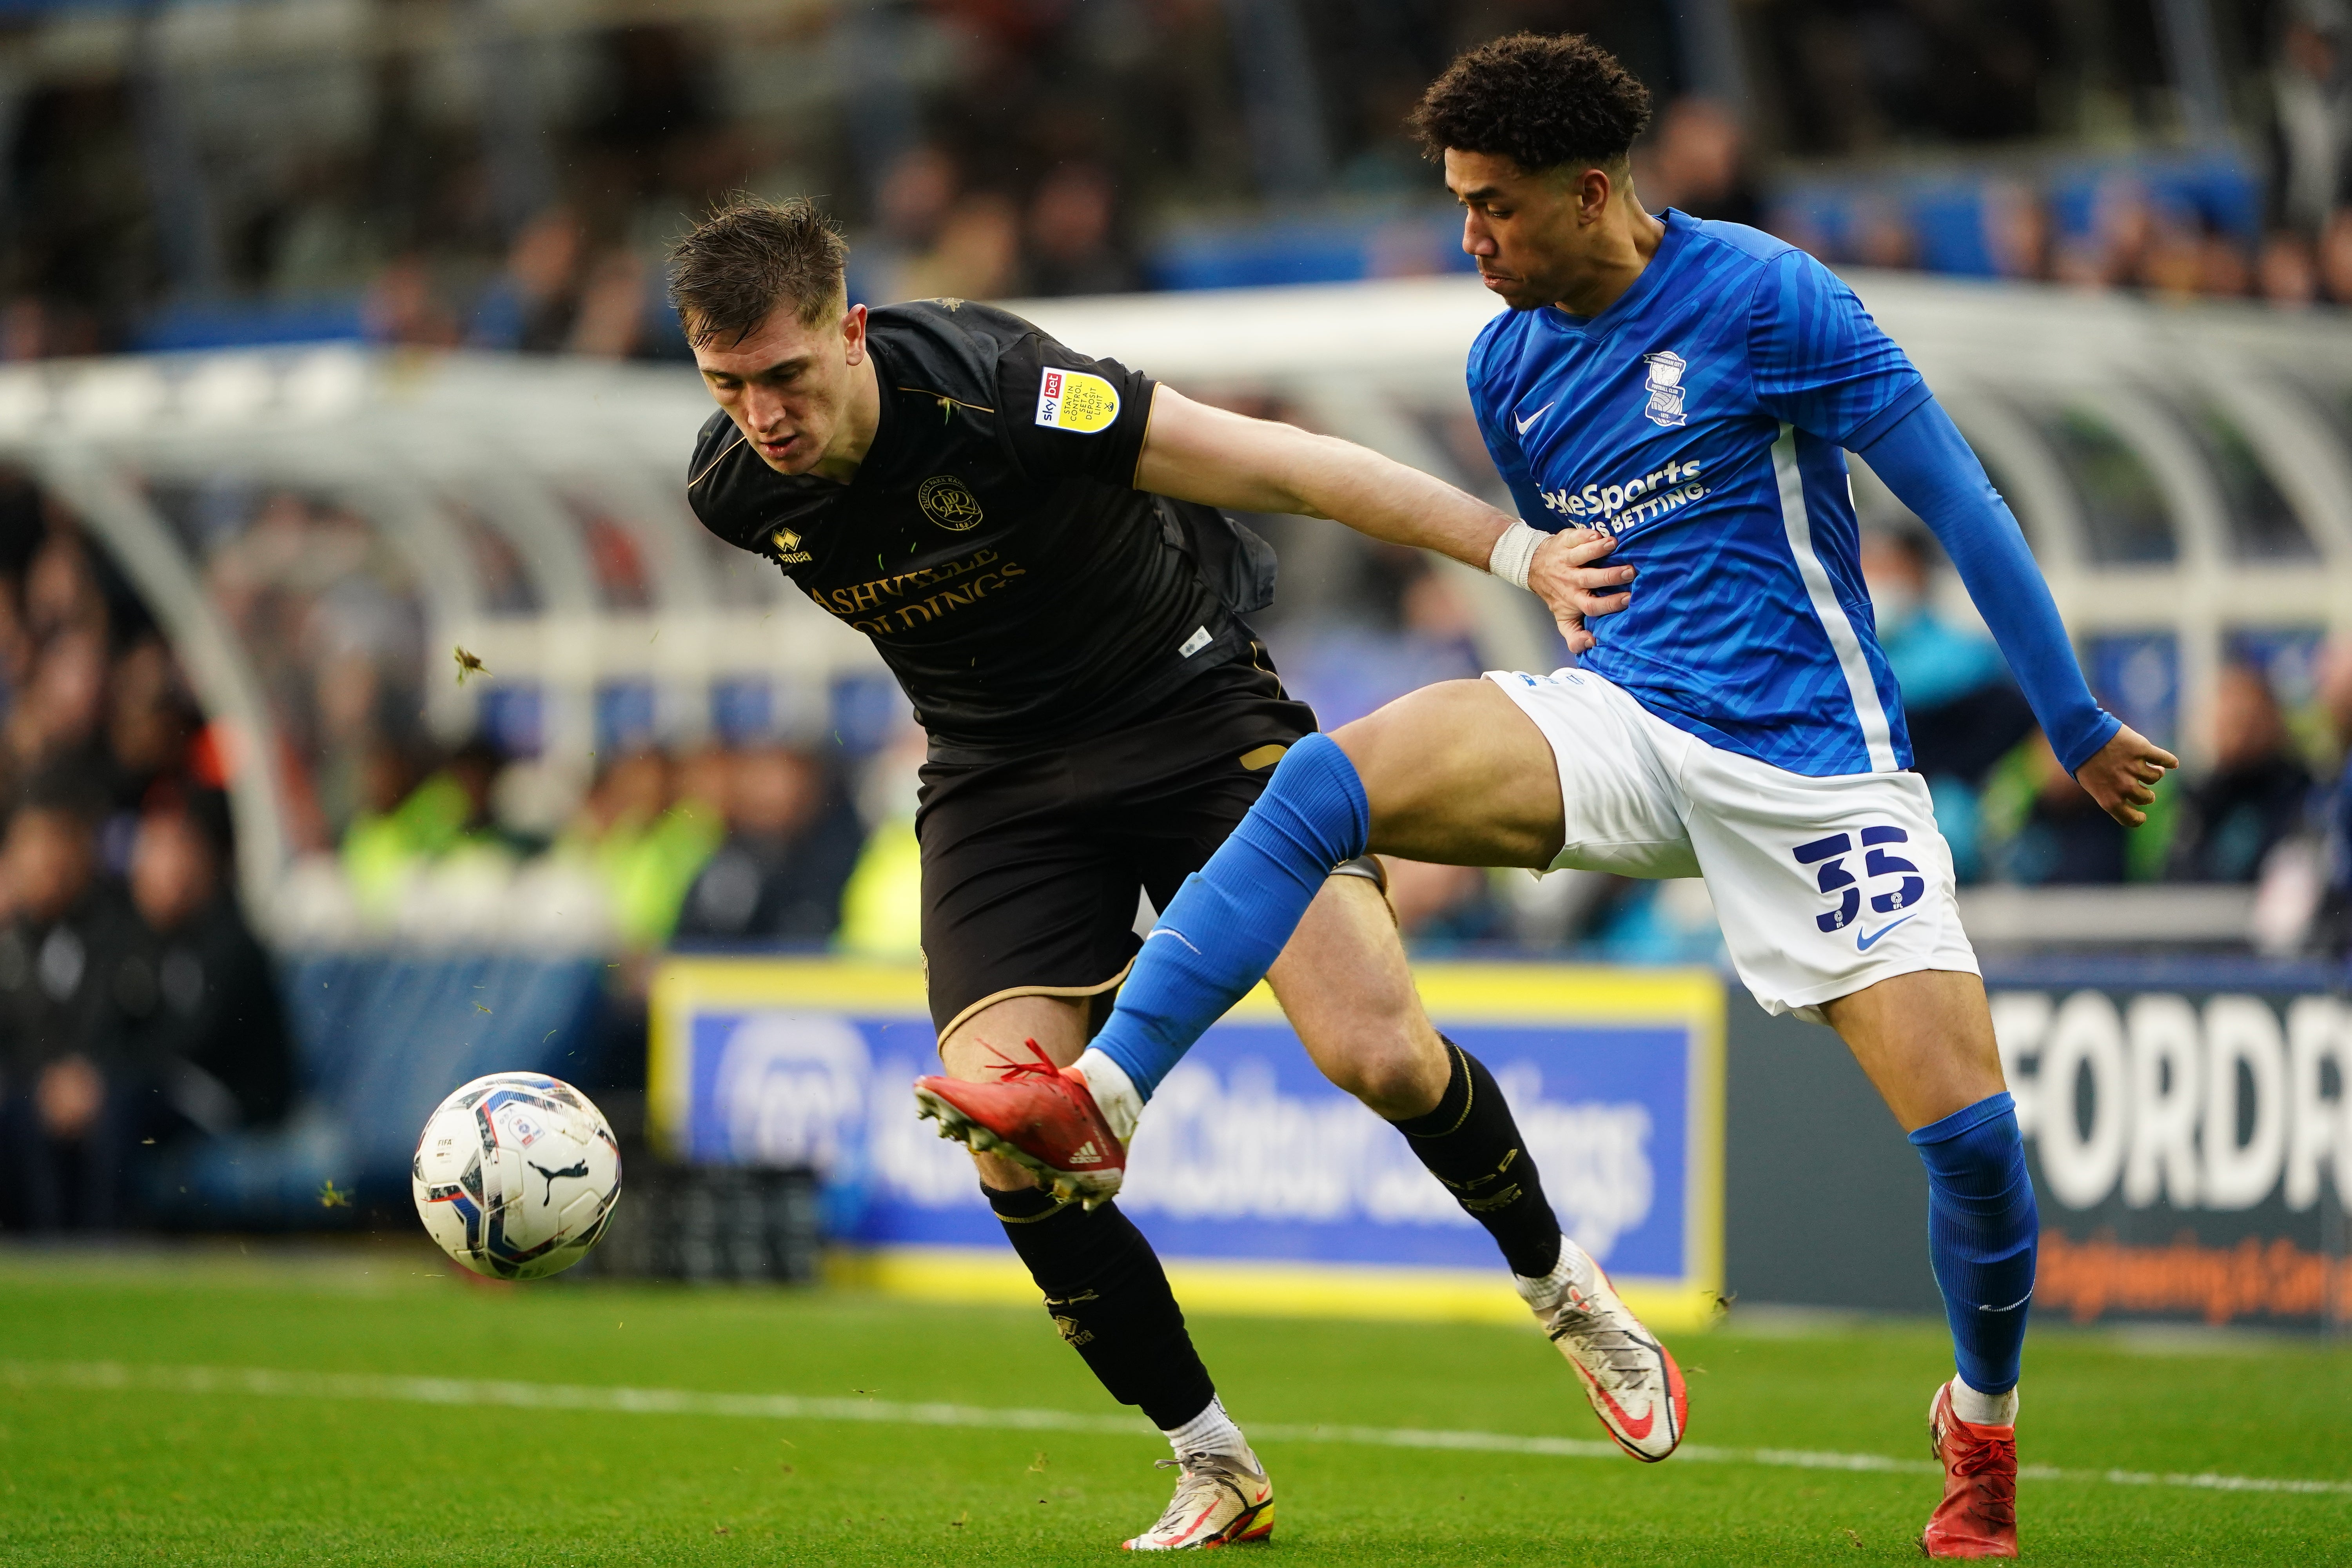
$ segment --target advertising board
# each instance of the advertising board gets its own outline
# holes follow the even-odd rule
[[[915,1115],[908,1083],[935,1066],[934,1038],[917,970],[823,960],[676,958],[664,963],[652,986],[652,1131],[671,1157],[700,1163],[811,1167],[822,1174],[829,1230],[853,1269],[884,1289],[1021,1300],[1035,1295],[982,1198],[969,1157]],[[1411,1155],[1401,1137],[1318,1075],[1263,987],[1210,1032],[1162,1086],[1138,1136],[1120,1206],[1154,1239],[1187,1305],[1372,1315],[1514,1319],[1522,1315],[1489,1239]],[[1505,1089],[1562,1225],[1601,1259],[1625,1295],[1662,1326],[1704,1321],[1721,1285],[1722,984],[1708,971],[1644,972],[1517,964],[1425,964],[1416,975],[1438,1026],[1489,1065]]]
[[[2189,973],[2173,987],[2056,984],[1992,991],[1996,1035],[2029,1144],[2042,1222],[2036,1308],[2084,1321],[2126,1315],[2323,1326],[2352,1320],[2352,1268],[2345,1266],[2344,1194],[2352,1188],[2352,1043],[2346,1001],[2328,992],[2203,986]]]
[[[2044,1321],[2158,1320],[2323,1330],[2352,1324],[2352,1277],[2344,1198],[2352,1182],[2352,1012],[2322,966],[2214,959],[2150,961],[2054,958],[1988,966],[1989,995],[2006,1079],[2017,1100],[2042,1222],[2035,1310]],[[1941,1310],[1926,1247],[1927,1184],[1916,1153],[1839,1039],[1828,1029],[1768,1016],[1736,994],[1727,1005],[1727,1285],[1740,1300],[1924,1314]]]

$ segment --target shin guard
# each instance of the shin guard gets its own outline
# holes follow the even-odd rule
[[[1214,1397],[1213,1384],[1194,1348],[1163,1270],[1147,1239],[1111,1202],[1089,1211],[1035,1187],[1003,1193],[983,1185],[982,1192],[1040,1289],[1057,1330],[1117,1401],[1139,1407],[1159,1428],[1178,1428],[1202,1413]]]
[[[2002,1394],[2016,1386],[2034,1276],[2039,1219],[2011,1096],[2003,1091],[1909,1134],[1930,1176],[1929,1250],[1955,1342],[1957,1368],[1968,1385],[1986,1394]]]
[[[1416,1154],[1470,1215],[1491,1233],[1515,1274],[1538,1279],[1549,1274],[1560,1254],[1561,1231],[1507,1104],[1488,1068],[1453,1042],[1444,1040],[1452,1072],[1436,1109],[1420,1117],[1393,1122]]]
[[[1336,742],[1313,733],[1290,747],[1258,801],[1199,873],[1189,877],[1149,935],[1119,994],[1116,1010],[1092,1045],[1117,1061],[1146,1100],[1191,1045],[1265,975],[1335,868],[1366,852],[1370,806],[1354,766]]]

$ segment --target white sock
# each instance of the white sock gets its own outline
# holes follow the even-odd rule
[[[1123,1145],[1131,1143],[1145,1101],[1120,1064],[1099,1049],[1088,1047],[1075,1065],[1113,1132]]]
[[[1591,1259],[1575,1242],[1563,1236],[1559,1258],[1554,1268],[1547,1276],[1538,1279],[1512,1274],[1515,1288],[1530,1307],[1540,1314],[1551,1311],[1565,1294],[1570,1282],[1591,1268]]]
[[[1969,1425],[2014,1426],[2019,1401],[2016,1387],[2001,1394],[1984,1394],[1973,1388],[1956,1374],[1949,1384],[1953,1413]]]
[[[1237,1425],[1229,1416],[1218,1397],[1213,1396],[1201,1413],[1180,1426],[1162,1430],[1179,1461],[1192,1454],[1205,1452],[1243,1459],[1254,1470],[1263,1470]]]

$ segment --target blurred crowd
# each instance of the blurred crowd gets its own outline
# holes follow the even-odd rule
[[[229,815],[222,789],[230,758],[227,737],[201,715],[154,625],[122,579],[64,515],[21,478],[0,475],[0,1227],[35,1231],[108,1227],[135,1217],[144,1206],[139,1182],[178,1145],[280,1119],[294,1089],[291,1058],[269,960],[242,915],[235,891]]]
[[[2214,40],[2219,104],[2198,111],[2151,7],[2107,7],[2097,25],[2050,0],[1959,8],[1916,0],[1758,0],[1727,9],[1743,36],[1737,72],[1707,74],[1693,7],[1595,0],[1285,0],[1263,5],[933,0],[904,7],[811,3],[762,17],[551,12],[528,29],[404,27],[423,0],[370,0],[251,58],[205,52],[146,14],[50,49],[37,10],[0,23],[33,66],[0,100],[0,359],[355,331],[380,342],[646,358],[683,352],[661,298],[665,244],[721,193],[819,194],[853,234],[860,297],[1017,297],[1161,287],[1186,276],[1167,247],[1179,232],[1360,224],[1368,274],[1454,267],[1444,197],[1402,123],[1421,89],[1459,47],[1517,27],[1591,33],[1654,86],[1661,113],[1639,156],[1645,200],[1771,227],[1831,260],[2295,303],[2352,300],[2352,73],[2344,0],[2259,0],[2220,9]],[[2169,147],[2213,165],[2192,180],[2158,170]],[[1828,177],[1839,193],[1828,207],[1806,195]]]
[[[583,791],[566,791],[537,759],[507,757],[487,740],[461,744],[433,767],[403,778],[385,766],[386,793],[352,817],[334,852],[297,868],[289,918],[310,945],[410,942],[432,948],[483,941],[567,951],[652,952],[674,942],[770,947],[822,945],[842,930],[856,875],[890,876],[880,828],[906,826],[886,803],[869,826],[853,784],[875,785],[903,762],[903,752],[885,753],[858,768],[831,763],[816,750],[768,740],[671,750],[637,742],[603,764]],[[862,924],[850,932],[859,942],[897,942]]]
[[[1024,187],[977,184],[943,147],[927,142],[900,155],[883,180],[874,222],[857,236],[853,292],[872,300],[950,296],[985,299],[1129,291],[1144,284],[1109,171],[1097,160],[1060,162]],[[661,290],[658,249],[601,242],[582,206],[562,203],[533,215],[508,247],[502,267],[488,274],[414,254],[389,264],[369,286],[362,321],[370,341],[422,347],[458,347],[614,359],[678,357],[685,350]],[[717,193],[677,194],[680,227],[691,205]]]
[[[1636,184],[1648,206],[1767,227],[1832,264],[1961,272],[2170,299],[2254,300],[2281,309],[2352,303],[2352,14],[2326,3],[2296,9],[2282,26],[2266,87],[2263,162],[2257,177],[2231,165],[2087,170],[2070,163],[2039,174],[2030,162],[1972,180],[1956,200],[1949,179],[1860,183],[1829,205],[1771,196],[1754,163],[1750,125],[1716,99],[1691,93],[1667,99],[1636,155]],[[1144,225],[1133,195],[1145,183],[1091,152],[1046,153],[1032,172],[943,139],[919,141],[887,163],[856,236],[853,295],[874,300],[946,296],[993,299],[1129,291],[1162,281],[1140,247]],[[509,248],[503,268],[477,283],[460,268],[438,291],[422,258],[403,258],[378,276],[368,297],[367,332],[378,341],[621,356],[676,353],[679,347],[658,295],[657,258],[645,249],[595,248],[581,208],[562,204],[534,216]],[[1457,268],[1446,216],[1436,216],[1425,234],[1390,219],[1365,242],[1364,270],[1383,276]],[[1393,133],[1356,163],[1353,188],[1436,199],[1432,174]],[[702,193],[669,193],[682,214]]]
[[[169,25],[136,15],[111,58],[82,37],[76,69],[36,72],[0,98],[8,230],[0,238],[0,357],[21,358],[189,340],[171,328],[219,305],[247,311],[261,331],[347,333],[340,302],[363,295],[362,330],[377,342],[618,356],[675,354],[681,346],[661,304],[660,255],[683,225],[726,191],[820,195],[876,262],[861,290],[992,295],[1096,291],[1143,285],[1139,230],[1171,214],[1432,189],[1400,123],[1419,89],[1462,44],[1519,26],[1601,32],[1653,72],[1671,72],[1670,26],[1662,5],[1610,6],[1594,0],[1483,0],[1458,6],[1387,5],[1040,4],[940,0],[900,7],[828,3],[684,17],[654,6],[502,8],[532,24],[511,30],[487,15],[452,26],[406,26],[417,0],[362,0],[264,57],[182,52]],[[31,15],[0,20],[0,37],[48,25]]]
[[[1663,93],[1654,128],[1637,151],[1636,183],[1647,205],[1768,227],[1832,264],[1961,272],[2160,297],[2252,300],[2283,309],[2352,302],[2352,14],[2336,0],[2309,0],[2281,9],[2265,65],[2243,96],[2259,101],[2258,165],[2210,162],[2185,169],[2007,160],[1953,192],[1951,177],[1862,180],[1830,206],[1772,196],[1755,163],[1755,121],[1701,93]],[[1002,298],[1127,291],[1164,281],[1141,247],[1150,216],[1182,213],[1149,162],[1107,156],[1098,139],[996,123],[982,133],[918,139],[878,165],[868,203],[843,205],[856,230],[855,296],[875,300],[940,296]],[[379,341],[618,355],[676,353],[678,345],[658,298],[657,258],[647,248],[598,243],[583,206],[565,203],[536,214],[508,248],[503,268],[479,282],[461,266],[438,289],[422,255],[395,260],[371,287],[366,330]],[[1326,195],[1439,200],[1433,175],[1392,123],[1358,125],[1356,151],[1324,182]],[[1391,275],[1460,268],[1441,215],[1423,237],[1391,219],[1365,241],[1365,271]],[[1980,122],[1955,113],[1940,130],[1957,143],[2033,132],[2033,121],[1998,111]],[[1849,126],[1833,130],[1783,112],[1782,141],[1885,146],[1885,139]],[[1362,96],[1400,114],[1412,99],[1401,70]],[[675,187],[660,199],[681,216],[712,192]],[[2000,98],[1995,69],[1970,79],[1971,102]],[[1801,81],[1838,65],[1838,49],[1809,56]],[[1863,100],[1851,89],[1815,99],[1787,93],[1785,105]]]
[[[2254,300],[2281,309],[2352,303],[2352,12],[2335,0],[2279,5],[2250,31],[2246,47],[2262,64],[2243,82],[2251,160],[2209,147],[2169,159],[2110,159],[2058,145],[1970,163],[1800,177],[1768,194],[1750,165],[1748,124],[1706,100],[1686,99],[1668,105],[1637,163],[1637,185],[1649,204],[1763,226],[1833,265],[1948,271],[2098,290],[2126,289],[2165,299]],[[1888,145],[1885,136],[1816,125],[1814,138],[1831,146]],[[1822,108],[1870,101],[1849,89],[1807,100]],[[1979,92],[1988,80],[1943,68],[1928,75]],[[1827,47],[1811,56],[1814,76],[1851,59]]]

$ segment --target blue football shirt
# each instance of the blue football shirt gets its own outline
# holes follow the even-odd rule
[[[1640,569],[1628,608],[1590,624],[1598,645],[1580,661],[1625,689],[1658,717],[1717,746],[1815,777],[1905,769],[1912,760],[1897,685],[1874,636],[1843,449],[1861,449],[1930,396],[1924,380],[1843,283],[1811,257],[1759,231],[1667,211],[1661,247],[1630,289],[1594,318],[1577,318],[1551,306],[1501,314],[1480,333],[1468,360],[1469,390],[1486,446],[1528,523],[1551,531],[1580,526],[1610,531],[1620,542],[1610,562]]]

